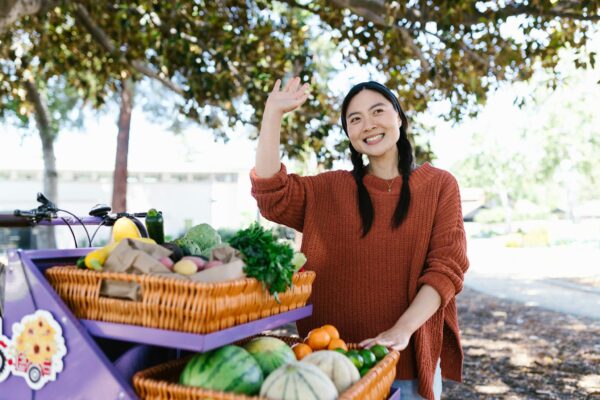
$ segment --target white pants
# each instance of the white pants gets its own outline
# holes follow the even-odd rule
[[[401,380],[397,381],[399,384],[401,390],[401,394],[400,396],[401,400],[420,400],[424,399],[418,394],[418,380]],[[442,378],[441,373],[440,362],[439,359],[434,373],[433,390],[435,400],[440,400],[442,391]]]

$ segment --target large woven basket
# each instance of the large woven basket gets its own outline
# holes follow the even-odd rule
[[[209,333],[305,306],[312,290],[315,272],[307,271],[294,274],[292,286],[284,293],[279,294],[280,304],[264,289],[261,283],[252,277],[221,283],[203,283],[152,275],[138,275],[122,273],[82,270],[72,266],[50,267],[46,272],[47,280],[78,318],[117,323],[124,323],[148,327],[194,333]],[[141,301],[104,297],[99,294],[102,281],[107,279],[124,282],[136,282],[141,288]]]
[[[268,400],[262,397],[255,397],[209,390],[196,387],[186,386],[179,384],[179,376],[190,357],[167,362],[136,373],[133,378],[133,384],[136,391],[142,400],[261,400]],[[387,398],[396,374],[396,368],[399,358],[399,352],[392,351],[380,361],[363,377],[339,396],[338,400],[383,400]],[[293,337],[277,337],[290,344],[298,343],[301,339]],[[354,344],[349,344],[348,348],[359,348]]]

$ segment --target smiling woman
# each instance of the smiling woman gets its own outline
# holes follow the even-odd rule
[[[342,105],[342,126],[350,140],[352,171],[332,171],[304,177],[289,173],[281,162],[279,150],[281,124],[284,114],[297,109],[307,100],[309,85],[294,77],[282,88],[278,79],[265,105],[254,168],[251,172],[252,192],[264,217],[302,232],[302,251],[307,257],[306,269],[318,273],[312,290],[313,315],[298,323],[299,334],[304,337],[313,328],[331,324],[338,328],[341,337],[366,347],[378,344],[402,351],[397,370],[397,378],[401,380],[403,398],[439,399],[441,395],[441,376],[460,381],[462,364],[455,296],[461,289],[468,264],[458,185],[454,176],[427,163],[417,168],[413,162],[412,148],[407,136],[407,120],[395,95],[383,85],[375,82],[360,83],[350,90]],[[363,155],[369,159],[368,165],[363,165]]]
[[[348,107],[348,112],[346,118],[347,131],[349,138],[354,148],[364,150],[360,153],[366,154],[370,157],[371,163],[375,157],[388,155],[397,160],[397,154],[396,143],[399,138],[399,129],[402,124],[399,115],[390,103],[379,93],[367,90],[363,90],[353,98]],[[397,175],[397,169],[393,168],[391,172],[393,175]],[[374,146],[383,142],[382,146]],[[366,108],[369,104],[373,104],[370,107]]]

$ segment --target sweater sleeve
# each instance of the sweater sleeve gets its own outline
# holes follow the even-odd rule
[[[419,287],[425,284],[432,286],[441,296],[441,307],[444,308],[452,298],[462,290],[465,273],[469,265],[466,246],[466,235],[464,229],[460,195],[458,183],[452,175],[448,174],[442,187],[433,224],[432,232],[424,271],[418,282]]]
[[[262,178],[257,176],[254,168],[250,171],[250,176],[252,187],[251,192],[253,197],[257,200],[257,204],[260,212],[264,217],[271,221],[288,226],[300,232],[303,230],[304,220],[306,205],[306,179],[295,174],[287,174],[287,169],[282,162],[280,171],[270,178]]]

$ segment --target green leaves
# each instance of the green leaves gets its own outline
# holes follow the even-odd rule
[[[247,276],[255,278],[263,283],[263,284],[275,298],[279,301],[277,294],[285,291],[291,286],[292,278],[295,268],[292,263],[293,253],[293,249],[287,244],[283,243],[279,243],[272,233],[262,227],[258,223],[254,223],[247,229],[238,231],[229,241],[229,244],[240,251],[244,258],[245,266],[244,270]]]
[[[292,157],[303,157],[308,150],[314,152],[321,164],[328,166],[339,156],[334,146],[325,146],[331,136],[345,140],[339,133],[339,107],[342,100],[329,87],[330,80],[337,72],[355,63],[380,71],[385,82],[399,97],[412,123],[435,102],[449,101],[452,105],[441,117],[458,121],[477,113],[489,94],[503,83],[529,79],[538,63],[556,74],[560,50],[567,47],[580,50],[580,57],[574,61],[581,68],[595,67],[595,54],[586,48],[598,10],[598,2],[475,2],[471,0],[423,2],[344,1],[265,1],[261,0],[189,1],[177,0],[166,2],[150,0],[104,2],[81,0],[76,3],[64,2],[44,13],[24,18],[0,37],[0,116],[8,111],[2,105],[20,101],[11,92],[19,89],[24,69],[28,69],[43,82],[61,76],[83,99],[100,108],[117,89],[117,82],[132,75],[134,81],[144,78],[132,65],[138,62],[181,88],[183,96],[178,112],[190,120],[214,128],[215,137],[223,137],[240,122],[258,127],[268,92],[277,78],[300,75],[310,82],[313,96],[294,117],[286,120],[282,135],[284,153]],[[91,18],[114,46],[111,51],[76,14],[79,6],[84,6]],[[216,108],[218,117],[205,121],[207,107]],[[25,53],[15,56],[15,45],[23,46]],[[243,102],[244,107],[235,106],[236,102]],[[28,110],[19,104],[16,110]]]

